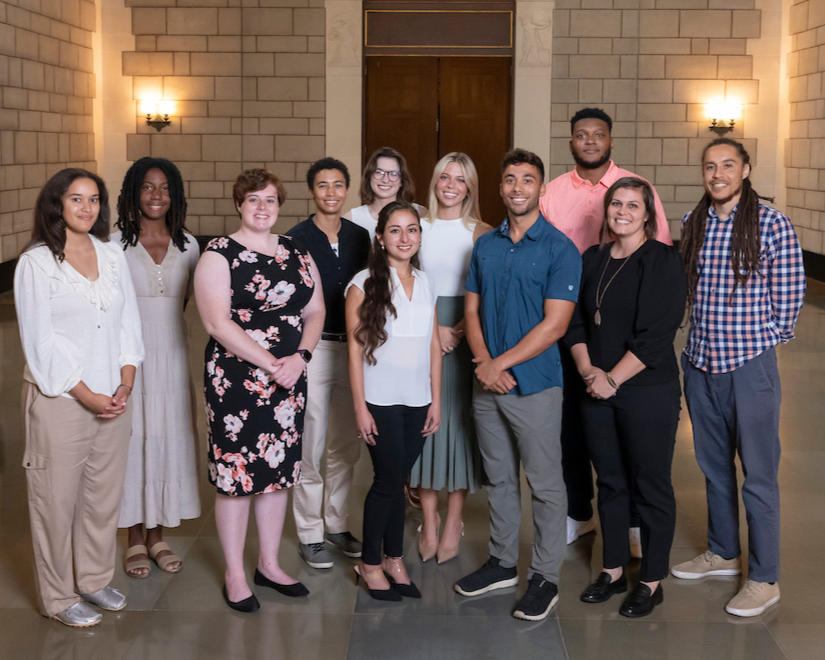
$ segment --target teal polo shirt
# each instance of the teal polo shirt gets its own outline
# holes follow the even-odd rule
[[[544,319],[543,302],[547,299],[577,302],[582,268],[581,257],[574,243],[541,216],[516,244],[510,239],[508,219],[496,229],[483,235],[476,241],[465,286],[466,290],[480,296],[480,317],[485,344],[494,359],[513,347],[531,330]],[[563,385],[558,345],[554,344],[541,354],[508,370],[518,383],[510,394],[527,395]]]

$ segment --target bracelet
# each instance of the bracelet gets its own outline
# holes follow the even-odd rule
[[[619,387],[614,380],[609,372],[605,372],[605,375],[609,385],[615,390],[618,391]]]
[[[130,392],[134,391],[133,390],[132,386],[129,385],[124,383],[121,383],[116,389],[116,390],[120,388],[119,387],[125,386],[125,387],[129,388]]]

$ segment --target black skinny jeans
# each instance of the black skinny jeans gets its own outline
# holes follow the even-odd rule
[[[374,419],[378,431],[374,446],[367,445],[374,466],[374,479],[364,504],[363,550],[362,559],[365,564],[376,565],[381,563],[383,553],[391,557],[401,557],[403,553],[403,541],[405,518],[405,505],[404,486],[415,462],[421,453],[425,439],[422,434],[429,407],[410,407],[402,405],[380,406],[367,403],[368,409]]]
[[[604,542],[603,567],[608,568],[624,567],[630,559],[628,530],[631,525],[631,496],[635,499],[640,521],[643,556],[640,573],[641,580],[647,582],[663,579],[668,573],[670,551],[675,530],[676,508],[671,479],[671,467],[680,410],[680,387],[678,379],[667,383],[651,386],[623,386],[615,396],[605,400],[597,400],[587,396],[582,399],[582,419],[589,453],[597,474],[598,506]]]

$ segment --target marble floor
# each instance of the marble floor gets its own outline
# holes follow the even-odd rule
[[[21,458],[24,450],[18,401],[23,363],[11,294],[0,295],[0,595],[0,657],[30,660],[76,659],[81,660],[219,660],[279,658],[307,660],[554,659],[821,660],[825,655],[825,620],[817,558],[825,548],[825,285],[812,281],[794,341],[778,351],[784,391],[780,480],[782,491],[782,600],[760,617],[745,620],[727,615],[723,606],[737,590],[738,578],[710,578],[695,582],[665,581],[666,601],[647,619],[631,620],[618,616],[619,597],[600,605],[583,605],[577,596],[598,572],[602,547],[598,532],[569,545],[560,583],[560,604],[547,620],[535,624],[516,620],[509,615],[525,585],[532,530],[528,515],[522,520],[520,586],[475,598],[463,598],[452,591],[453,582],[486,560],[487,515],[485,495],[479,492],[468,499],[465,516],[466,532],[458,559],[441,566],[419,563],[414,548],[420,513],[410,510],[407,523],[407,554],[411,575],[423,593],[423,600],[381,605],[353,583],[352,561],[337,553],[332,571],[309,569],[297,556],[294,524],[288,520],[281,551],[284,567],[308,586],[311,597],[295,602],[268,590],[256,589],[263,608],[254,616],[229,611],[221,598],[222,557],[215,526],[212,491],[204,477],[202,490],[203,516],[167,533],[167,539],[185,562],[185,571],[173,577],[155,569],[147,580],[130,580],[118,565],[113,585],[127,593],[129,605],[122,613],[106,613],[102,625],[86,630],[72,630],[40,616],[35,610],[31,544]],[[705,549],[706,516],[703,479],[693,456],[690,423],[683,409],[673,469],[679,516],[671,562],[686,561]],[[360,530],[362,504],[372,472],[365,451],[352,493],[353,531]],[[188,309],[195,378],[200,379],[200,358],[206,338],[193,307]],[[247,551],[250,578],[256,562],[253,521]],[[529,496],[524,488],[524,510],[529,512]]]

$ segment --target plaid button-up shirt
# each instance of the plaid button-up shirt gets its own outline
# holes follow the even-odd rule
[[[761,249],[761,276],[753,273],[744,286],[737,287],[730,305],[730,294],[735,282],[730,257],[731,230],[738,205],[728,220],[721,220],[711,206],[704,241],[698,260],[699,278],[690,317],[690,328],[685,353],[695,367],[711,373],[724,373],[734,370],[774,345],[790,341],[794,336],[795,323],[803,302],[806,286],[801,248],[790,220],[778,210],[759,204],[759,226]]]

